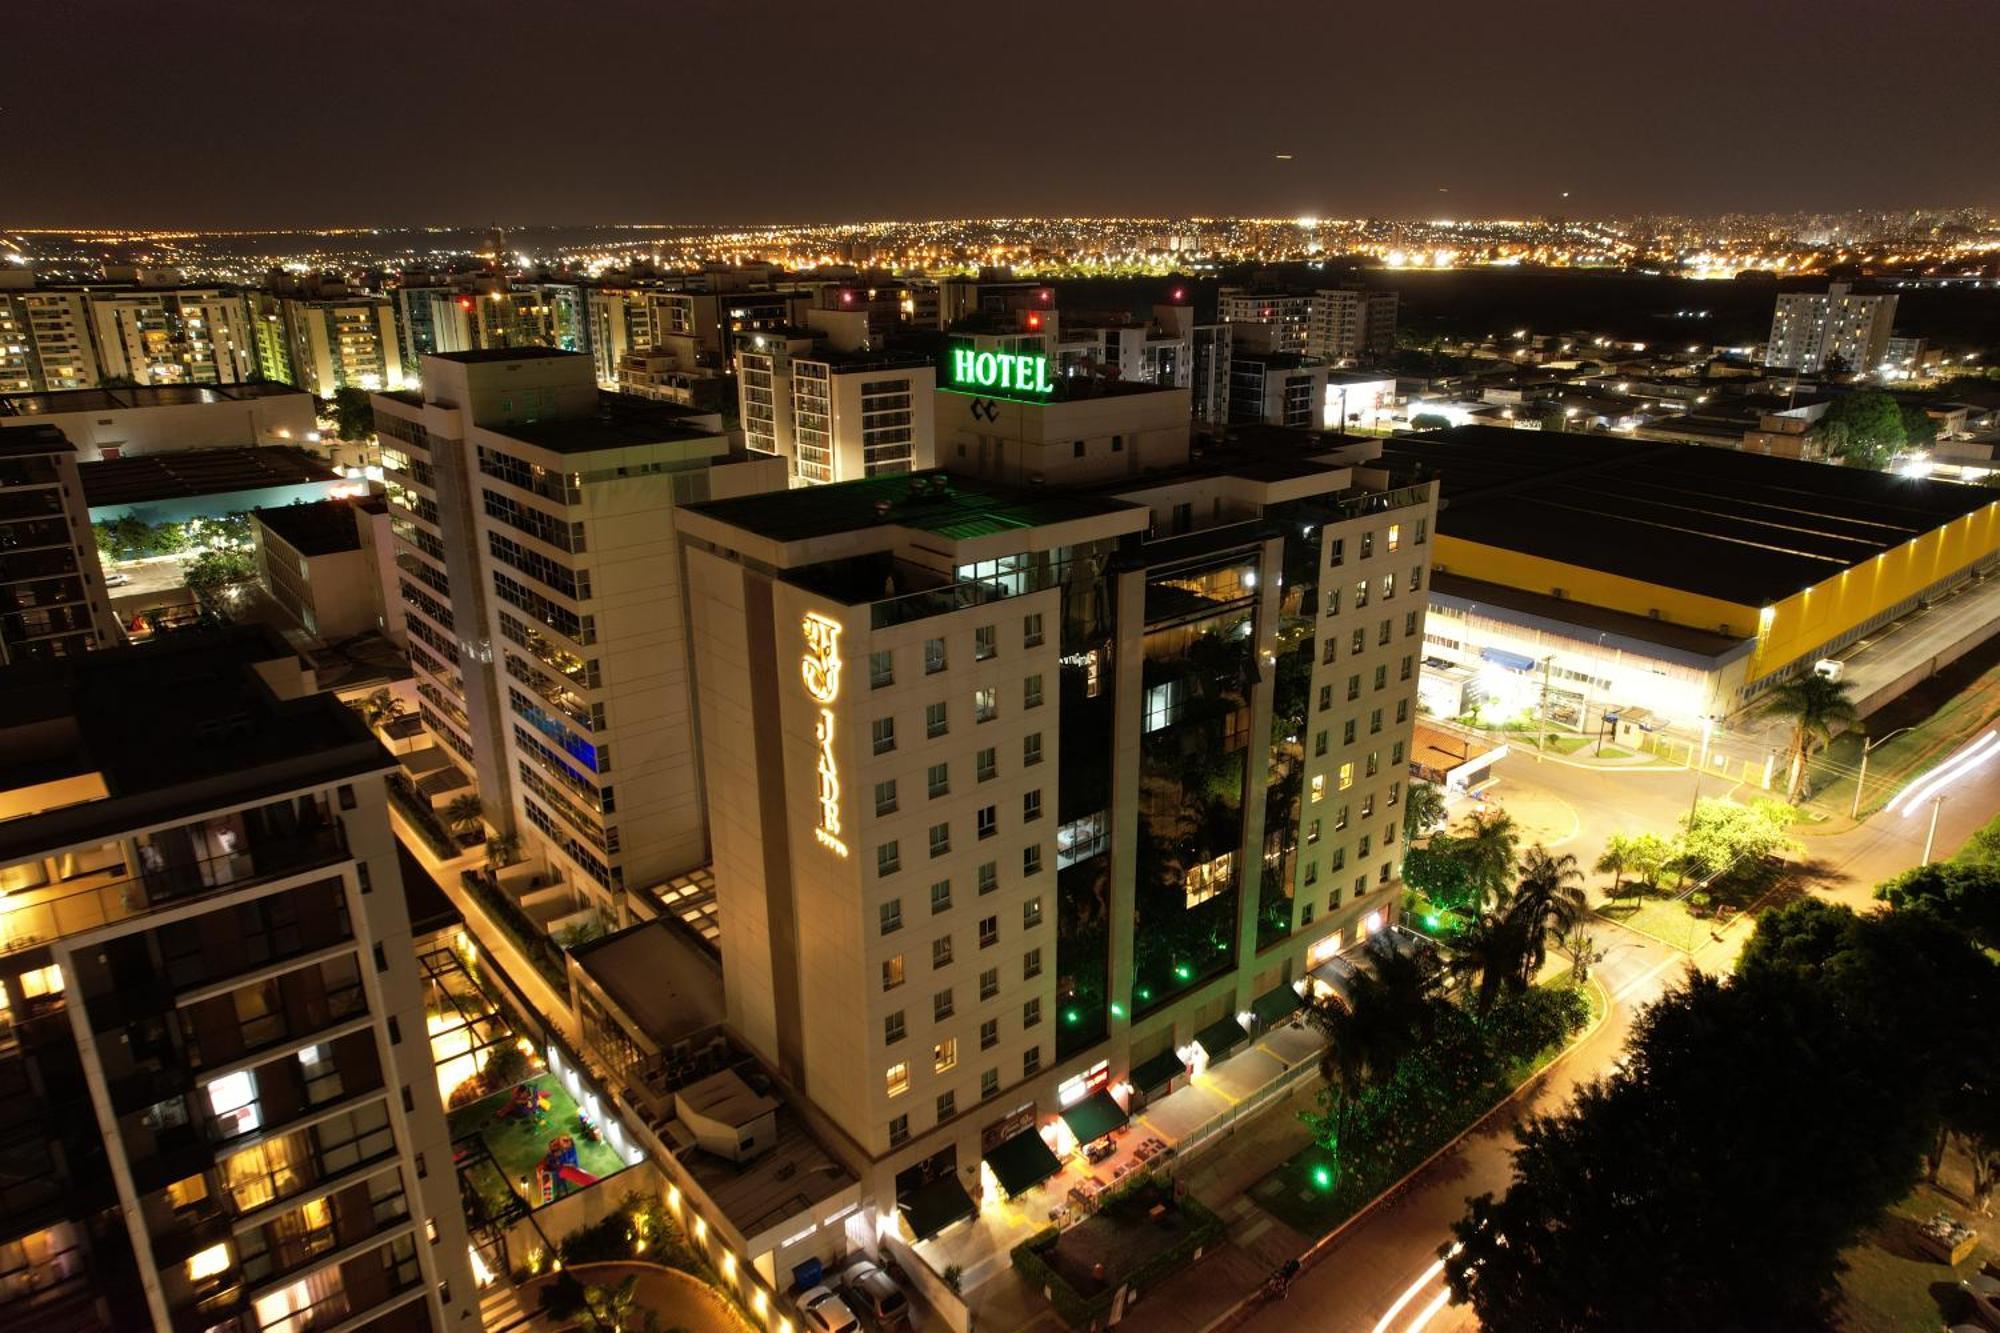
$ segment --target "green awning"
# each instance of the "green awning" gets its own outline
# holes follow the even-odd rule
[[[1260,1023],[1269,1026],[1285,1021],[1304,1004],[1297,991],[1289,983],[1280,985],[1251,1002],[1251,1010]]]
[[[1130,1079],[1133,1086],[1142,1091],[1147,1091],[1164,1085],[1187,1071],[1187,1065],[1176,1052],[1170,1048],[1136,1066],[1132,1071]]]
[[[899,1200],[898,1207],[918,1240],[928,1239],[954,1222],[973,1215],[978,1209],[953,1170]]]
[[[1218,1020],[1199,1031],[1194,1038],[1205,1051],[1210,1062],[1219,1061],[1247,1039],[1247,1033],[1235,1016],[1231,1015]]]
[[[1128,1115],[1108,1090],[1101,1089],[1090,1097],[1062,1112],[1062,1117],[1080,1144],[1088,1144],[1102,1138],[1127,1123]]]
[[[1062,1170],[1060,1161],[1034,1128],[1022,1131],[984,1154],[984,1161],[992,1170],[1002,1190],[1009,1196],[1016,1196]]]

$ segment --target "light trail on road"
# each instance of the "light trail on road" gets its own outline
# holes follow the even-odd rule
[[[1899,805],[1903,816],[1908,817],[1952,781],[1993,756],[2000,741],[2000,731],[1990,730],[1949,757],[1927,775],[1912,782],[1885,807],[1885,813],[1896,813]]]

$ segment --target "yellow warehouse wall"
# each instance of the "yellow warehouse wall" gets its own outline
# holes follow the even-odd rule
[[[1756,635],[1760,608],[1672,589],[1639,580],[1438,534],[1436,560],[1447,572],[1547,595],[1559,587],[1569,599],[1647,617],[1656,608],[1663,619],[1691,627],[1726,632],[1746,639]]]
[[[2000,500],[1924,534],[1776,604],[1747,672],[1752,683],[1961,569],[2000,550]]]

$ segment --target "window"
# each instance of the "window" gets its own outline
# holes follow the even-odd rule
[[[884,1044],[894,1044],[904,1039],[906,1035],[905,1018],[904,1011],[898,1010],[886,1017],[884,1021]]]
[[[1325,779],[1324,775],[1314,775],[1310,781],[1309,788],[1310,794],[1309,799],[1311,803],[1319,803],[1324,799]]]
[[[1396,719],[1399,724],[1408,721],[1409,699],[1398,699],[1396,710]]]
[[[893,655],[892,650],[871,651],[869,662],[871,688],[881,688],[894,683]]]
[[[900,870],[899,844],[895,839],[881,845],[877,849],[878,875],[886,876]]]
[[[1383,712],[1379,707],[1370,711],[1370,735],[1381,732]]]
[[[1398,804],[1400,797],[1401,781],[1390,783],[1387,798],[1387,804],[1393,807]]]
[[[1043,702],[1043,678],[1039,673],[1024,678],[1024,708],[1031,709],[1040,707]]]
[[[1038,820],[1042,814],[1042,792],[1037,789],[1024,793],[1023,798],[1023,808],[1022,817],[1024,822],[1032,822]]]
[[[929,798],[934,799],[947,795],[950,789],[948,763],[940,763],[929,766],[927,774],[927,790]]]
[[[254,1074],[249,1071],[239,1071],[218,1078],[207,1086],[207,1095],[216,1123],[217,1136],[227,1138],[252,1132],[260,1126],[261,1120]]]
[[[1358,655],[1365,651],[1366,645],[1366,638],[1365,629],[1358,629],[1352,630],[1350,648],[1351,654]]]
[[[1350,806],[1343,804],[1338,810],[1333,828],[1337,832],[1347,829],[1350,820]]]
[[[1381,595],[1384,601],[1391,600],[1395,597],[1396,579],[1395,574],[1390,573],[1382,576]]]
[[[1357,581],[1354,585],[1353,607],[1357,609],[1364,608],[1369,604],[1369,582],[1364,579]]]
[[[1332,688],[1329,684],[1320,688],[1317,707],[1319,711],[1329,710],[1333,701]]]
[[[1335,847],[1332,852],[1329,859],[1329,870],[1337,872],[1344,869],[1345,863],[1345,847]],[[1328,910],[1332,910],[1332,903]]]
[[[934,1045],[933,1058],[934,1073],[943,1073],[955,1068],[957,1060],[956,1038],[945,1038]]]
[[[945,642],[942,638],[926,639],[924,647],[925,674],[933,674],[945,670],[947,665]]]
[[[999,987],[998,968],[989,968],[981,972],[979,979],[979,996],[982,1001],[993,998],[998,992]]]
[[[1412,566],[1409,577],[1409,586],[1412,591],[1420,591],[1423,586],[1423,566]]]
[[[1039,1046],[1031,1046],[1023,1054],[1023,1077],[1031,1077],[1040,1071],[1040,1057]]]
[[[1392,622],[1389,618],[1380,621],[1377,641],[1379,645],[1387,645],[1392,639]]]
[[[977,837],[983,839],[993,836],[997,833],[997,807],[989,805],[978,810],[976,815]]]
[[[1372,687],[1376,690],[1380,690],[1386,687],[1387,668],[1385,664],[1375,667]]]
[[[1028,876],[1039,874],[1042,868],[1042,848],[1040,844],[1031,844],[1023,849],[1023,875]]]
[[[1329,567],[1340,567],[1344,562],[1344,539],[1336,538],[1329,541]]]
[[[880,755],[894,751],[896,747],[894,717],[876,718],[871,725],[873,754]]]
[[[933,915],[950,910],[951,904],[951,886],[949,878],[932,883],[930,890],[931,908]]]
[[[955,1094],[949,1090],[936,1096],[937,1118],[940,1124],[951,1119],[955,1114]]]
[[[997,1069],[989,1069],[981,1073],[981,1099],[988,1099],[998,1094],[1000,1086],[998,1073]]]
[[[1388,526],[1386,534],[1386,548],[1390,553],[1399,550],[1401,526],[1393,523]]]
[[[1031,1029],[1039,1025],[1041,1018],[1041,1003],[1039,998],[1032,998],[1024,1002],[1022,1012],[1022,1026],[1026,1029]]]
[[[997,655],[997,629],[994,625],[975,627],[975,646],[974,655],[976,661],[986,661]]]
[[[1374,544],[1374,535],[1372,531],[1361,533],[1360,546],[1360,556],[1365,559],[1372,556]]]
[[[926,705],[926,738],[938,738],[948,733],[948,725],[947,706],[943,701]]]
[[[975,723],[986,723],[997,717],[997,693],[991,686],[974,690]]]
[[[1337,659],[1337,642],[1330,634],[1322,644],[1321,665],[1332,665]]]
[[[997,887],[997,863],[989,862],[979,866],[977,872],[977,891],[979,895],[983,896],[994,891]]]
[[[1032,929],[1040,925],[1043,917],[1041,896],[1037,896],[1027,900],[1023,906],[1023,929]]]
[[[1424,544],[1426,540],[1427,520],[1419,517],[1415,522],[1414,544],[1419,545]]]
[[[1365,819],[1371,818],[1374,811],[1374,794],[1372,792],[1363,797],[1361,808],[1361,816]]]
[[[1357,721],[1353,718],[1347,718],[1343,725],[1343,745],[1351,745],[1355,743],[1357,736]]]
[[[907,1141],[909,1137],[908,1115],[895,1116],[889,1123],[889,1139],[892,1146],[897,1146]]]
[[[893,813],[897,808],[897,784],[893,778],[875,784],[874,793],[875,814],[879,817]]]
[[[901,929],[903,925],[900,898],[888,900],[879,907],[880,927],[880,934],[887,935]]]
[[[932,951],[934,969],[942,968],[949,965],[953,960],[953,947],[951,935],[947,934],[934,939]]]
[[[999,1038],[999,1025],[997,1019],[990,1019],[982,1022],[979,1031],[980,1050],[985,1050],[997,1045]]]
[[[1372,778],[1378,774],[1380,751],[1369,751],[1365,762],[1364,775]]]
[[[1385,885],[1390,882],[1392,871],[1390,862],[1383,862],[1378,870],[1378,884]]]
[[[905,980],[905,963],[903,955],[896,955],[882,963],[882,989],[886,992],[901,986]]]
[[[988,916],[981,919],[978,923],[978,932],[980,948],[990,947],[998,942],[998,933],[997,916]]]
[[[1042,613],[1031,613],[1023,616],[1023,647],[1039,647],[1044,641],[1043,618]]]
[[[1321,819],[1315,818],[1307,824],[1306,842],[1310,845],[1318,843],[1321,833]]]
[[[1040,733],[1033,733],[1023,737],[1023,765],[1027,767],[1038,765],[1042,760],[1043,755],[1042,744],[1042,737]]]
[[[1405,614],[1404,629],[1404,637],[1416,635],[1418,626],[1418,614],[1413,611]]]
[[[1023,970],[1024,980],[1033,980],[1042,973],[1042,951],[1038,947],[1027,951],[1023,956]]]
[[[1327,753],[1329,745],[1329,733],[1323,729],[1316,733],[1313,752],[1315,757],[1323,756]]]
[[[948,987],[935,993],[933,999],[933,1011],[934,1021],[942,1021],[951,1017],[955,1011],[954,997],[952,989]]]
[[[1391,764],[1399,768],[1404,764],[1404,743],[1400,740],[1392,743],[1391,754]]]
[[[1358,673],[1348,676],[1346,697],[1348,701],[1358,700],[1361,692],[1360,677]]]
[[[1399,668],[1399,680],[1406,682],[1411,679],[1413,668],[1413,656],[1405,653],[1401,660]]]
[[[1340,611],[1340,589],[1336,587],[1326,590],[1326,609],[1325,614],[1329,617],[1337,616]]]

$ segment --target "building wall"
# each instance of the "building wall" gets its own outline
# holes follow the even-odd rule
[[[128,407],[109,407],[0,418],[0,429],[43,424],[59,427],[76,448],[78,462],[202,448],[306,443],[318,431],[313,403],[309,394],[285,392],[233,401]]]
[[[1011,484],[1081,484],[1139,476],[1149,469],[1165,467],[1185,459],[1189,407],[1186,390],[1165,389],[1145,394],[1123,394],[1058,402],[1036,403],[986,397],[940,388],[936,395],[937,462],[948,470]]]
[[[253,516],[252,533],[261,582],[266,590],[309,634],[329,641],[377,629],[382,619],[378,602],[379,590],[368,555],[359,549],[309,557],[303,556]]]

